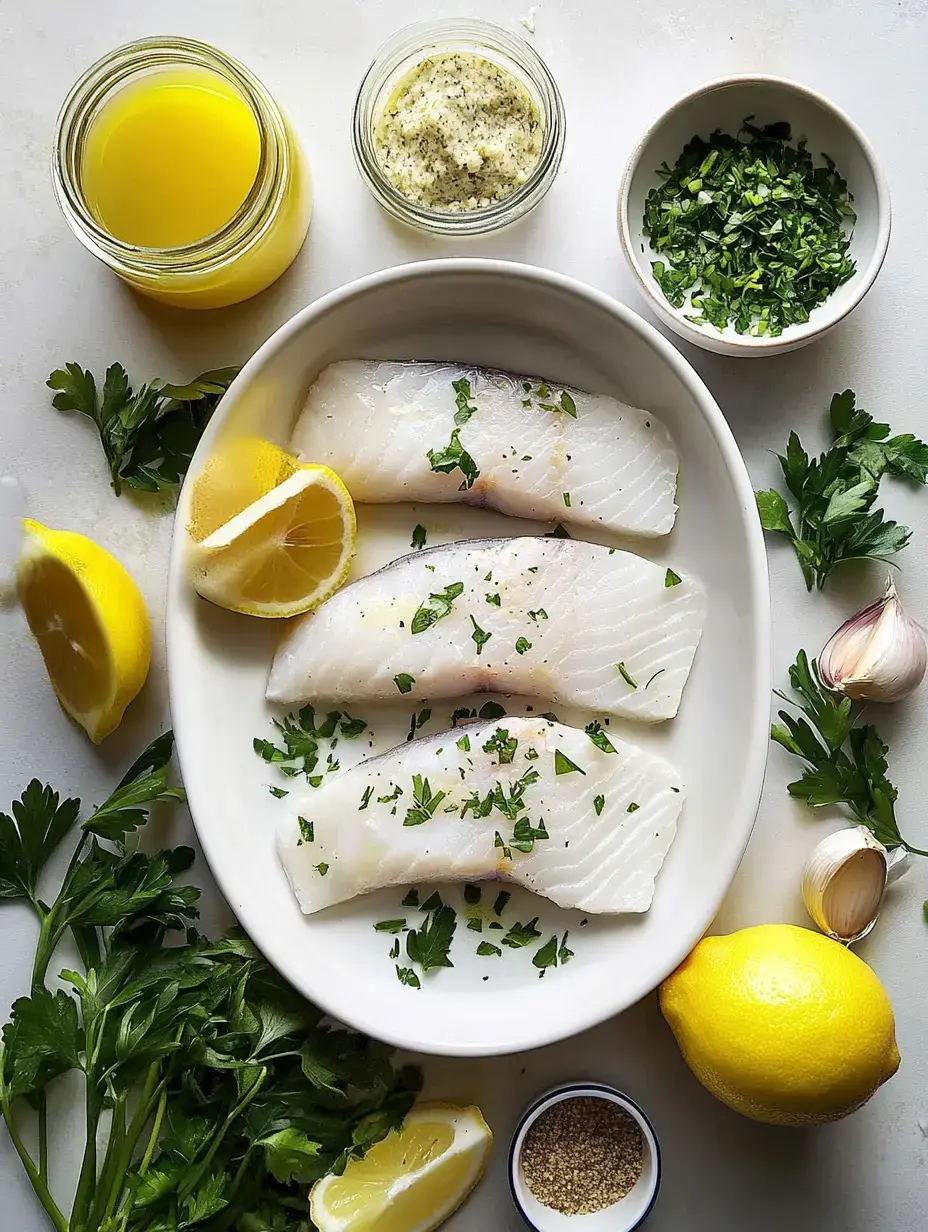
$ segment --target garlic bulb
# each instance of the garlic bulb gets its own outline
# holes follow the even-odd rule
[[[928,666],[928,644],[921,627],[907,616],[898,598],[893,581],[889,580],[883,597],[845,622],[828,641],[819,658],[819,670],[824,686],[851,698],[881,702],[895,702],[906,696],[920,684]]]
[[[805,866],[802,881],[802,897],[809,914],[821,931],[833,939],[848,943],[859,940],[869,933],[876,921],[888,881],[890,858],[886,848],[862,825],[837,831],[824,839],[814,848]]]

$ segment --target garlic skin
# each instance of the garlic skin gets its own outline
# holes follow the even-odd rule
[[[889,580],[883,597],[848,620],[833,634],[819,656],[819,671],[823,684],[829,689],[852,699],[889,703],[901,700],[921,684],[928,667],[928,643],[921,627],[906,614],[899,600],[893,581]]]
[[[823,839],[812,851],[806,863],[802,880],[802,897],[808,913],[822,932],[833,939],[848,944],[860,940],[870,932],[876,922],[889,878],[890,855],[866,827],[858,826],[837,831]]]

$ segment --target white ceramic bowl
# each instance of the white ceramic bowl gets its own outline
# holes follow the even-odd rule
[[[888,186],[867,138],[846,114],[819,93],[793,82],[773,76],[736,76],[708,83],[680,99],[651,125],[629,159],[621,181],[618,206],[618,226],[621,245],[643,295],[659,319],[686,341],[719,354],[750,357],[781,353],[799,348],[826,334],[858,305],[874,282],[885,258],[891,230],[891,210]],[[685,308],[676,309],[666,300],[651,271],[651,261],[656,258],[642,229],[645,200],[650,190],[661,182],[657,170],[665,160],[672,167],[687,142],[696,134],[706,138],[716,129],[734,135],[749,115],[758,126],[784,120],[791,124],[794,141],[807,136],[809,150],[817,160],[823,150],[833,158],[840,174],[847,180],[857,215],[850,252],[857,265],[856,274],[810,314],[809,322],[788,327],[777,337],[739,335],[731,325],[720,331],[711,325],[698,326],[685,319]]]
[[[671,344],[627,307],[564,276],[512,263],[459,259],[412,264],[371,275],[321,298],[283,325],[243,368],[204,434],[179,502],[167,602],[167,634],[171,705],[181,767],[201,845],[229,905],[260,948],[294,985],[335,1017],[380,1038],[416,1050],[464,1056],[519,1051],[567,1037],[628,1007],[656,986],[688,953],[715,915],[737,867],[753,824],[766,759],[770,685],[769,608],[765,551],[749,479],[729,428],[708,390]],[[694,572],[708,587],[707,627],[677,720],[664,725],[611,728],[669,757],[680,767],[688,792],[680,830],[659,877],[654,905],[644,916],[585,918],[515,888],[506,915],[513,920],[538,919],[545,936],[570,928],[574,960],[540,980],[528,950],[507,951],[504,959],[476,957],[477,935],[459,926],[452,953],[455,968],[430,974],[419,991],[400,985],[387,952],[393,939],[373,931],[375,921],[396,917],[403,890],[381,891],[308,918],[300,914],[276,855],[274,835],[289,802],[272,798],[267,785],[285,782],[251,751],[254,736],[274,736],[264,687],[278,629],[272,623],[224,612],[198,599],[186,581],[185,564],[191,483],[221,439],[251,432],[287,443],[307,389],[321,368],[336,358],[456,358],[616,394],[659,413],[676,439],[682,462],[678,523],[667,542],[639,541],[636,550]],[[429,543],[486,535],[537,532],[540,526],[461,506],[359,506],[359,574],[409,551],[411,529],[418,521],[428,528]],[[369,714],[378,750],[404,741],[410,708],[402,700]],[[364,740],[338,744],[342,767],[370,752]],[[432,732],[464,697],[446,706],[433,702]],[[563,721],[586,723],[592,717],[557,706]],[[461,904],[460,887],[447,900]]]
[[[524,1113],[513,1136],[508,1163],[510,1190],[514,1203],[525,1221],[534,1232],[576,1232],[580,1226],[587,1232],[633,1232],[645,1222],[657,1201],[662,1179],[661,1153],[658,1140],[652,1124],[639,1105],[616,1089],[597,1083],[574,1083],[552,1089],[537,1099]],[[605,1209],[582,1216],[570,1216],[544,1205],[533,1195],[526,1182],[520,1160],[522,1147],[528,1131],[541,1115],[557,1103],[574,1098],[594,1098],[606,1100],[623,1108],[639,1125],[643,1142],[643,1167],[639,1179],[625,1198]]]

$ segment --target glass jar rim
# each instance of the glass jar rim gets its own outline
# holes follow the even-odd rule
[[[261,81],[239,61],[207,43],[179,36],[151,36],[119,46],[93,63],[73,85],[61,107],[57,121],[52,162],[53,186],[60,206],[71,229],[92,253],[112,268],[148,277],[162,277],[167,274],[208,274],[242,255],[260,241],[271,225],[285,197],[291,171],[285,120],[280,108]],[[87,134],[102,103],[132,78],[153,69],[176,67],[181,64],[213,71],[236,88],[248,106],[258,128],[260,155],[254,182],[240,207],[220,229],[187,245],[162,248],[131,244],[115,237],[99,224],[87,205],[80,183],[80,165]]]
[[[530,44],[502,27],[480,19],[454,18],[410,23],[399,30],[378,49],[360,84],[355,100],[352,121],[352,145],[359,171],[376,200],[392,217],[425,230],[446,235],[476,235],[495,230],[529,212],[546,194],[560,166],[566,137],[566,114],[558,86],[547,65]],[[408,199],[387,178],[373,149],[372,130],[374,110],[387,85],[405,63],[418,54],[422,60],[441,51],[442,42],[470,44],[474,52],[489,51],[507,60],[528,83],[541,105],[544,124],[542,148],[539,158],[524,182],[506,197],[476,209],[458,211],[434,209]]]

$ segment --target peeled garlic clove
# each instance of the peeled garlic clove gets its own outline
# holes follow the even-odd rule
[[[889,579],[883,598],[860,611],[837,630],[819,656],[819,672],[826,687],[853,699],[887,702],[897,701],[906,696],[920,684],[928,667],[928,644],[921,628],[907,616],[898,598],[894,583]]]
[[[806,908],[819,929],[833,939],[847,943],[858,941],[869,933],[876,921],[886,888],[890,860],[888,851],[864,826],[842,829],[823,839],[810,854],[803,873],[802,894]]]

